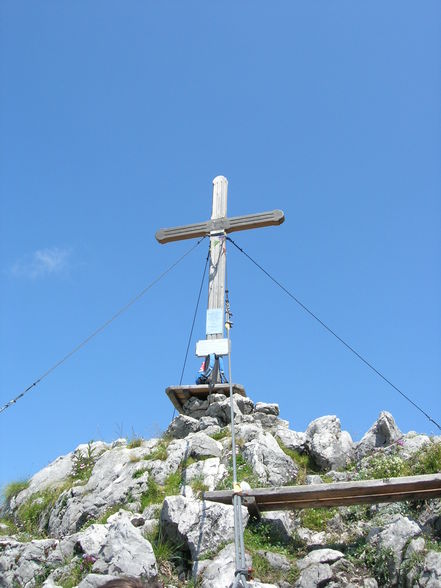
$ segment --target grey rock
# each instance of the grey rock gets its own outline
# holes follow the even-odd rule
[[[345,556],[342,552],[332,549],[318,549],[310,552],[307,556],[297,561],[297,565],[300,570],[302,570],[309,566],[317,564],[322,564],[327,563],[332,564]]]
[[[217,419],[222,426],[228,425],[231,421],[231,417],[230,400],[224,397],[224,399],[219,402],[214,402],[209,405],[208,409],[206,414]],[[239,408],[235,399],[233,399],[233,404],[235,419],[243,414],[242,413]]]
[[[418,434],[414,432],[410,432],[405,435],[393,446],[392,450],[398,449],[400,457],[406,460],[410,458],[425,446],[431,444],[432,442],[428,436],[422,434]]]
[[[254,411],[254,402],[248,397],[244,397],[236,393],[235,395],[234,393],[234,399],[239,409],[243,415],[251,415]]]
[[[263,431],[261,425],[256,423],[253,421],[252,423],[244,422],[239,423],[235,425],[236,438],[246,443],[257,438]]]
[[[429,551],[426,556],[423,565],[423,570],[420,576],[419,585],[426,588],[439,588],[441,585],[441,552]]]
[[[270,511],[266,512],[261,512],[261,518],[262,522],[269,526],[271,530],[272,536],[279,540],[281,542],[286,544],[290,542],[295,526],[291,514],[287,511]]]
[[[100,456],[95,464],[91,476],[86,485],[82,486],[75,486],[65,493],[61,495],[50,514],[48,526],[50,534],[59,537],[76,532],[89,520],[100,516],[113,505],[127,503],[129,495],[136,503],[147,489],[148,475],[137,478],[133,477],[134,473],[140,468],[140,464],[132,459],[148,453],[151,449],[148,446],[131,450],[126,447],[120,447],[107,451]],[[152,466],[152,462],[145,461],[145,468]]]
[[[403,551],[409,540],[419,534],[421,530],[418,524],[404,516],[399,515],[382,529],[377,530],[373,529],[368,536],[368,542],[375,546],[377,550],[382,549],[387,549],[391,550],[391,556],[388,561],[388,566],[392,581],[396,581],[403,556]]]
[[[220,545],[226,541],[233,540],[234,534],[234,515],[232,506],[192,499],[181,496],[173,496],[165,499],[161,513],[160,522],[162,533],[176,544],[187,546],[193,559],[195,559],[209,551],[218,549]],[[245,527],[248,519],[247,508],[242,508],[243,523]]]
[[[184,415],[190,416],[194,418],[199,418],[204,417],[208,408],[209,404],[208,400],[201,400],[195,397],[191,397],[183,406],[182,410]]]
[[[260,424],[264,429],[269,431],[273,433],[279,428],[281,428],[282,424],[281,420],[276,416],[271,414],[267,414],[263,412],[255,412],[253,415],[254,422]]]
[[[124,574],[147,579],[157,576],[158,571],[154,554],[151,544],[143,537],[140,531],[131,524],[130,519],[125,513],[119,513],[113,517],[108,529],[108,534],[105,543],[99,553],[99,560],[104,561],[107,568],[105,573],[112,574]],[[95,571],[95,564],[94,565],[93,571]]]
[[[309,485],[318,484],[322,484],[323,482],[322,478],[318,475],[307,475],[306,478],[306,484]]]
[[[328,564],[316,564],[305,568],[301,573],[300,577],[295,584],[295,588],[320,588],[326,585],[332,577],[333,575],[331,568]]]
[[[284,555],[269,551],[259,550],[258,553],[267,560],[269,564],[272,568],[286,572],[290,571],[291,564],[288,558]]]
[[[255,412],[270,415],[279,416],[280,413],[279,409],[279,405],[274,403],[270,403],[258,402],[255,406]]]
[[[227,473],[226,467],[221,463],[219,458],[209,458],[209,459],[197,462],[192,464],[185,469],[183,473],[183,478],[184,484],[188,484],[193,480],[197,478],[203,479],[204,484],[208,487],[209,490],[214,490],[218,483]]]
[[[120,578],[120,576],[110,575],[104,575],[92,573],[86,576],[80,583],[77,588],[98,588],[111,580],[115,580]]]
[[[303,453],[305,449],[306,445],[306,434],[303,432],[298,432],[282,427],[278,427],[276,431],[276,435],[282,442],[287,448],[298,452]]]
[[[234,580],[235,562],[235,549],[234,544],[229,544],[221,550],[211,562],[203,569],[202,576],[201,588],[229,588]],[[250,556],[246,554],[246,560],[247,566],[251,566],[251,560]]]
[[[189,456],[198,459],[206,457],[220,457],[222,453],[222,444],[208,436],[205,432],[198,432],[188,438],[190,444],[189,451]]]
[[[174,418],[172,422],[169,426],[166,432],[166,436],[178,439],[182,439],[186,437],[189,433],[196,432],[199,428],[199,424],[198,420],[192,417],[182,414],[181,414]]]
[[[44,565],[49,565],[54,566],[61,565],[63,561],[63,555],[59,547],[59,541],[52,539],[34,540],[28,543],[23,543],[6,538],[0,541],[0,586],[2,586],[1,581],[4,580],[4,586],[14,586],[14,583],[25,586],[41,572]]]
[[[282,451],[274,437],[269,433],[260,433],[256,438],[245,444],[243,451],[243,456],[251,465],[255,473],[263,483],[267,483],[276,486],[287,484],[295,479],[298,472],[298,468],[294,461]]]
[[[398,440],[402,435],[401,431],[398,428],[392,415],[386,411],[382,411],[377,420],[367,432],[356,446],[356,455],[358,460],[372,452],[375,449],[381,447],[385,447]]]
[[[310,423],[306,431],[307,443],[308,449],[318,466],[325,470],[342,468],[347,466],[354,456],[354,446],[351,437],[347,431],[341,431],[340,421],[337,417],[332,415],[318,418]]]
[[[207,434],[211,435],[221,430],[221,428],[217,419],[213,417],[207,416],[203,416],[199,421],[199,431],[205,431]],[[209,431],[206,430],[209,429]]]

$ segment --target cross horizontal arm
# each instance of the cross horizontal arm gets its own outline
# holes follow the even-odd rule
[[[164,229],[160,229],[155,235],[158,242],[164,244],[169,242],[201,237],[208,235],[213,231],[223,231],[227,233],[250,229],[279,225],[284,222],[284,213],[280,209],[256,214],[233,217],[226,217],[199,223]]]

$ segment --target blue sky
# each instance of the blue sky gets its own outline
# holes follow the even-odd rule
[[[237,215],[282,208],[287,218],[282,226],[235,234],[234,239],[391,380],[440,421],[441,345],[440,340],[441,142],[440,127],[441,5],[437,2],[263,2],[43,1],[36,3],[5,0],[0,7],[1,372],[0,405],[19,393],[188,249],[190,242],[157,245],[153,235],[158,228],[205,220],[211,213],[211,180],[220,173],[229,179],[228,214]],[[166,428],[174,412],[164,388],[178,383],[206,252],[203,242],[183,263],[118,320],[15,405],[0,415],[1,451],[0,484],[30,476],[53,459],[92,439],[111,440],[122,435],[151,436]],[[438,432],[427,420],[338,343],[230,246],[228,259],[233,325],[233,377],[255,401],[279,402],[282,416],[298,431],[320,415],[338,414],[344,427],[358,440],[383,410],[391,411],[403,431]],[[204,337],[205,291],[193,341]],[[191,384],[200,362],[191,355],[184,380]]]

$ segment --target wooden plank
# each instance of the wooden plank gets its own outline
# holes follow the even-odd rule
[[[182,413],[183,406],[188,399],[193,396],[205,401],[210,393],[217,393],[224,394],[226,397],[229,396],[229,383],[224,384],[217,384],[211,388],[207,385],[170,386],[165,390],[174,407],[179,411],[177,412]],[[238,384],[232,384],[233,392],[246,398],[246,393],[244,387]]]
[[[414,476],[384,480],[373,480],[310,485],[272,488],[261,488],[248,491],[244,496],[255,498],[258,510],[277,510],[340,506],[356,504],[368,504],[409,500],[417,500],[441,497],[441,473],[432,475]],[[233,491],[214,491],[204,493],[204,498],[208,500],[231,504]]]
[[[224,236],[210,236],[210,259],[209,272],[208,295],[208,309],[220,309],[224,313],[225,295],[226,250],[226,244]],[[221,219],[227,216],[227,200],[228,180],[223,176],[217,176],[213,181],[212,213],[211,220]],[[207,334],[206,339],[219,339],[223,338],[224,321],[222,318],[221,332],[214,334]]]

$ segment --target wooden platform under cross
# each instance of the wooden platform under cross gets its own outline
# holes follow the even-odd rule
[[[183,413],[183,406],[192,396],[200,400],[206,400],[210,394],[214,393],[219,394],[229,395],[230,387],[229,383],[224,384],[217,384],[211,387],[207,385],[197,385],[175,386],[171,386],[166,389],[166,393],[174,406],[179,413]],[[244,387],[238,384],[232,384],[233,393],[246,397],[246,393]]]

